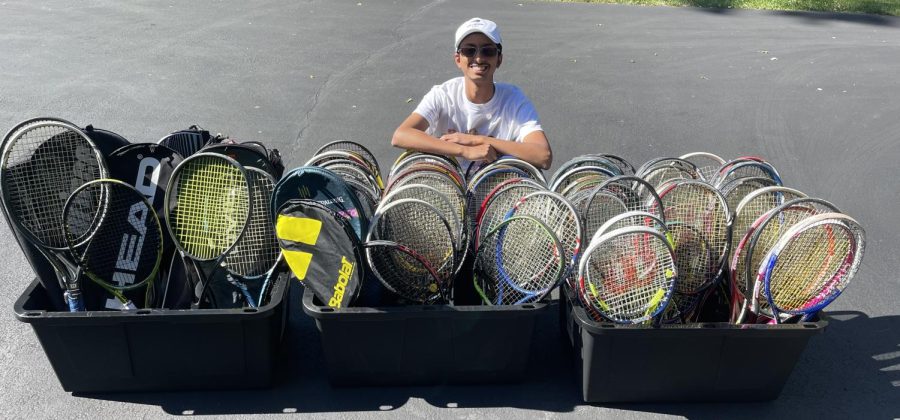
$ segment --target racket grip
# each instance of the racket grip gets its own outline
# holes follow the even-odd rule
[[[64,292],[64,297],[67,304],[70,312],[80,312],[85,311],[83,300],[81,299],[81,295],[80,291],[74,290],[68,290]]]

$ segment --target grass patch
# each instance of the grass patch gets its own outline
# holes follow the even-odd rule
[[[622,4],[687,7],[752,9],[775,10],[812,11],[872,14],[900,16],[900,0],[561,0],[571,2]]]

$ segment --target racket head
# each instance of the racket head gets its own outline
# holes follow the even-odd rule
[[[374,154],[367,148],[360,143],[348,140],[335,140],[320,147],[313,155],[318,155],[325,152],[334,151],[343,151],[352,152],[361,157],[367,162],[369,167],[373,169],[373,174],[378,181],[380,188],[384,188],[384,185],[381,176],[380,166]]]
[[[275,231],[283,257],[295,277],[313,292],[322,303],[333,308],[350,307],[359,296],[366,275],[365,266],[355,229],[347,218],[326,205],[310,199],[290,199],[276,213]]]
[[[726,160],[715,154],[707,152],[693,152],[682,155],[678,158],[692,163],[696,166],[701,177],[701,179],[709,181],[713,178],[719,168],[726,163]]]
[[[743,269],[740,263],[734,264],[744,275],[745,302],[747,302],[752,312],[765,315],[771,315],[764,299],[760,301],[757,295],[761,289],[762,281],[757,270],[764,258],[781,236],[790,228],[808,217],[823,213],[839,213],[840,211],[830,202],[816,198],[805,197],[791,200],[767,212],[756,220],[746,234],[748,242],[744,246],[746,250],[743,256]],[[738,254],[734,258],[741,258]]]
[[[539,301],[549,294],[562,280],[566,265],[563,246],[550,228],[543,222],[532,216],[519,215],[509,217],[487,233],[475,253],[474,274],[477,290],[486,304],[497,305],[509,305],[531,303]]]
[[[508,213],[507,217],[515,215],[529,215],[534,217],[546,224],[556,236],[563,247],[566,266],[564,277],[570,284],[576,280],[577,264],[583,250],[584,232],[581,222],[581,217],[572,205],[562,195],[547,191],[535,191],[520,199]]]
[[[475,239],[477,247],[482,235],[486,233],[503,220],[508,212],[520,198],[531,192],[545,190],[545,187],[530,178],[512,178],[500,183],[491,190],[483,201],[479,210],[475,224],[476,230]]]
[[[619,156],[614,154],[603,153],[596,155],[606,159],[611,162],[620,169],[621,175],[634,175],[636,171],[635,167],[631,163],[625,159]]]
[[[197,261],[212,261],[228,253],[235,245],[246,230],[254,202],[250,198],[250,186],[248,174],[244,167],[234,160],[221,154],[200,152],[188,157],[176,167],[167,186],[165,200],[166,215],[164,221],[175,246],[184,254]]]
[[[413,250],[395,242],[383,240],[374,240],[361,245],[365,252],[370,271],[388,290],[399,296],[412,302],[423,304],[445,302],[449,297],[445,295],[446,289],[440,285],[444,282],[431,266],[427,259]]]
[[[425,164],[435,165],[454,174],[453,177],[464,182],[465,179],[460,172],[459,168],[455,162],[441,155],[425,154],[416,154],[407,158],[400,162],[391,169],[389,176],[389,178],[394,176],[401,171],[413,166],[424,163]]]
[[[606,167],[591,165],[583,165],[572,168],[556,177],[550,186],[550,190],[560,193],[564,190],[571,184],[575,183],[584,178],[601,181],[617,176],[617,174]]]
[[[732,218],[735,213],[735,209],[742,199],[752,192],[766,187],[777,186],[774,181],[769,178],[761,177],[744,177],[733,179],[720,187],[719,190],[725,198],[728,207],[732,212]]]
[[[467,214],[476,214],[487,196],[496,186],[505,181],[515,178],[529,178],[528,174],[524,171],[520,169],[512,167],[495,167],[484,171],[480,171],[470,180],[466,192]],[[477,228],[474,225],[475,220],[472,220],[473,226],[471,226],[473,231]]]
[[[74,191],[66,201],[62,214],[66,243],[71,254],[81,268],[84,275],[103,286],[121,291],[143,287],[157,278],[163,255],[164,241],[160,221],[152,205],[143,194],[127,183],[114,179],[100,179],[86,183]]]
[[[636,176],[625,175],[611,178],[596,187],[594,191],[607,191],[612,193],[619,197],[625,204],[629,211],[636,210],[646,211],[656,214],[659,218],[664,219],[663,208],[661,201],[654,186],[653,186],[643,179]],[[589,202],[585,205],[591,206],[593,204]]]
[[[669,181],[680,179],[702,179],[697,168],[693,163],[677,158],[657,158],[646,163],[639,171],[637,175],[658,189],[664,184]]]
[[[729,212],[726,201],[719,191],[705,181],[690,179],[677,179],[664,184],[659,190],[659,195],[664,211],[665,220],[672,236],[678,264],[685,264],[687,260],[693,263],[700,263],[708,253],[709,257],[708,264],[704,267],[694,267],[693,271],[684,266],[679,265],[680,280],[679,293],[695,293],[704,290],[719,278],[723,271],[729,243],[728,229],[729,225]],[[689,273],[702,273],[705,267],[705,274],[702,279],[694,282]],[[696,253],[684,247],[685,244],[708,247],[706,251],[699,247]],[[672,228],[678,226],[677,231]]]
[[[449,290],[449,285],[456,270],[458,262],[457,250],[453,240],[453,229],[441,210],[429,203],[418,199],[405,198],[390,201],[377,209],[365,241],[385,240],[397,243],[411,250],[425,258],[440,278],[442,288]]]
[[[436,188],[422,184],[406,184],[389,191],[382,200],[380,204],[384,206],[395,200],[404,199],[415,199],[424,201],[439,210],[449,223],[452,229],[454,243],[458,253],[463,251],[467,238],[466,226],[461,217],[464,217],[464,209],[453,203],[446,195]]]
[[[765,288],[764,293],[770,306],[776,314],[781,313],[796,315],[805,315],[817,312],[832,302],[845,290],[860,266],[865,248],[865,232],[857,221],[841,213],[823,213],[806,219],[789,229],[772,248],[763,260],[759,270],[763,275]]]
[[[231,274],[246,278],[257,278],[267,275],[278,261],[280,250],[274,228],[274,221],[268,208],[275,183],[274,177],[262,169],[251,167],[245,168],[250,186],[251,211],[247,223],[246,229],[232,249],[226,254],[223,260],[224,266]]]
[[[414,183],[430,185],[443,190],[444,188],[439,187],[439,184],[445,184],[449,186],[453,186],[460,194],[464,194],[465,190],[464,184],[449,171],[443,169],[437,165],[429,165],[415,164],[397,173],[391,177],[385,190],[388,191],[396,187],[410,183]]]
[[[602,317],[618,323],[629,324],[644,323],[656,317],[665,310],[673,296],[678,280],[678,274],[674,252],[668,239],[655,229],[636,226],[630,226],[606,232],[589,246],[579,264],[577,286],[588,302]]]
[[[655,214],[638,210],[632,210],[613,216],[597,229],[593,235],[590,242],[592,243],[598,240],[600,236],[607,232],[618,229],[631,226],[643,227],[655,229],[666,236],[670,239],[665,221]]]
[[[725,185],[733,179],[749,177],[761,177],[771,179],[775,185],[783,185],[782,179],[775,168],[770,163],[750,160],[735,163],[724,167],[717,172],[714,183],[719,188]]]
[[[463,191],[466,185],[465,181],[453,167],[438,162],[414,161],[407,165],[402,166],[403,169],[395,173],[390,179],[389,184],[395,184],[401,181],[406,177],[412,174],[419,174],[423,172],[433,172],[440,173],[453,180],[456,185]]]
[[[619,162],[602,155],[596,154],[583,154],[575,157],[563,163],[552,176],[548,185],[552,185],[556,184],[561,176],[575,168],[585,166],[601,167],[611,172],[616,176],[624,174],[622,165],[628,163],[623,160]]]
[[[28,241],[53,250],[63,250],[67,248],[63,226],[62,213],[67,198],[79,187],[87,182],[108,177],[108,172],[104,158],[94,143],[77,127],[61,120],[36,119],[20,125],[3,139],[0,165],[0,190],[10,221]]]
[[[319,165],[323,168],[331,171],[346,181],[351,180],[357,184],[366,186],[366,192],[373,200],[381,196],[383,192],[377,181],[372,174],[366,171],[366,169],[356,164],[346,161],[330,161]]]
[[[462,174],[463,172],[459,163],[455,157],[429,153],[421,152],[411,150],[407,150],[400,155],[399,155],[393,164],[390,172],[390,176],[399,171],[407,160],[413,160],[424,159],[427,161],[439,161],[455,169],[458,174]]]
[[[767,212],[792,199],[808,197],[804,193],[787,187],[773,186],[755,190],[746,195],[737,205],[731,217],[730,235],[731,239],[731,246],[729,272],[732,291],[736,301],[741,300],[748,294],[747,289],[749,283],[745,275],[743,264],[745,260],[747,247],[752,236],[748,234],[754,222]]]
[[[514,167],[522,170],[529,174],[529,178],[535,180],[543,185],[547,185],[547,181],[543,173],[543,171],[527,161],[511,156],[503,156],[483,168],[486,170],[493,167]]]

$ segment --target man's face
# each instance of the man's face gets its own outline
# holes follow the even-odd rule
[[[463,73],[466,78],[475,81],[479,81],[484,80],[493,82],[493,73],[500,65],[502,61],[502,54],[497,50],[497,46],[485,35],[481,33],[473,33],[464,38],[460,44],[455,55],[455,60],[458,67]],[[473,57],[468,57],[465,52],[473,53],[473,48],[475,53]],[[491,51],[496,51],[495,56],[489,56]],[[487,55],[484,50],[488,50]]]

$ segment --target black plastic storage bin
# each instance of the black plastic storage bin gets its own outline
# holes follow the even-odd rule
[[[677,402],[724,401],[765,401],[777,398],[811,337],[824,331],[827,321],[777,325],[736,325],[725,323],[702,323],[678,325],[664,325],[658,328],[594,322],[579,304],[573,302],[563,294],[562,301],[565,333],[575,349],[576,375],[580,379],[583,399],[587,402]]]
[[[542,303],[513,306],[455,306],[451,305],[329,308],[318,301],[310,290],[306,289],[303,296],[304,311],[313,318],[320,333],[330,383],[341,386],[384,385],[418,385],[516,382],[524,380],[528,367],[537,316],[546,316],[549,306]]]
[[[49,301],[45,290],[37,280],[32,282],[15,304],[14,309],[18,319],[32,326],[64,390],[72,392],[112,392],[161,390],[258,388],[271,385],[275,363],[283,333],[288,309],[286,296],[290,277],[285,273],[277,276],[270,303],[255,309],[164,310],[152,309],[124,312],[114,311],[48,312]]]

